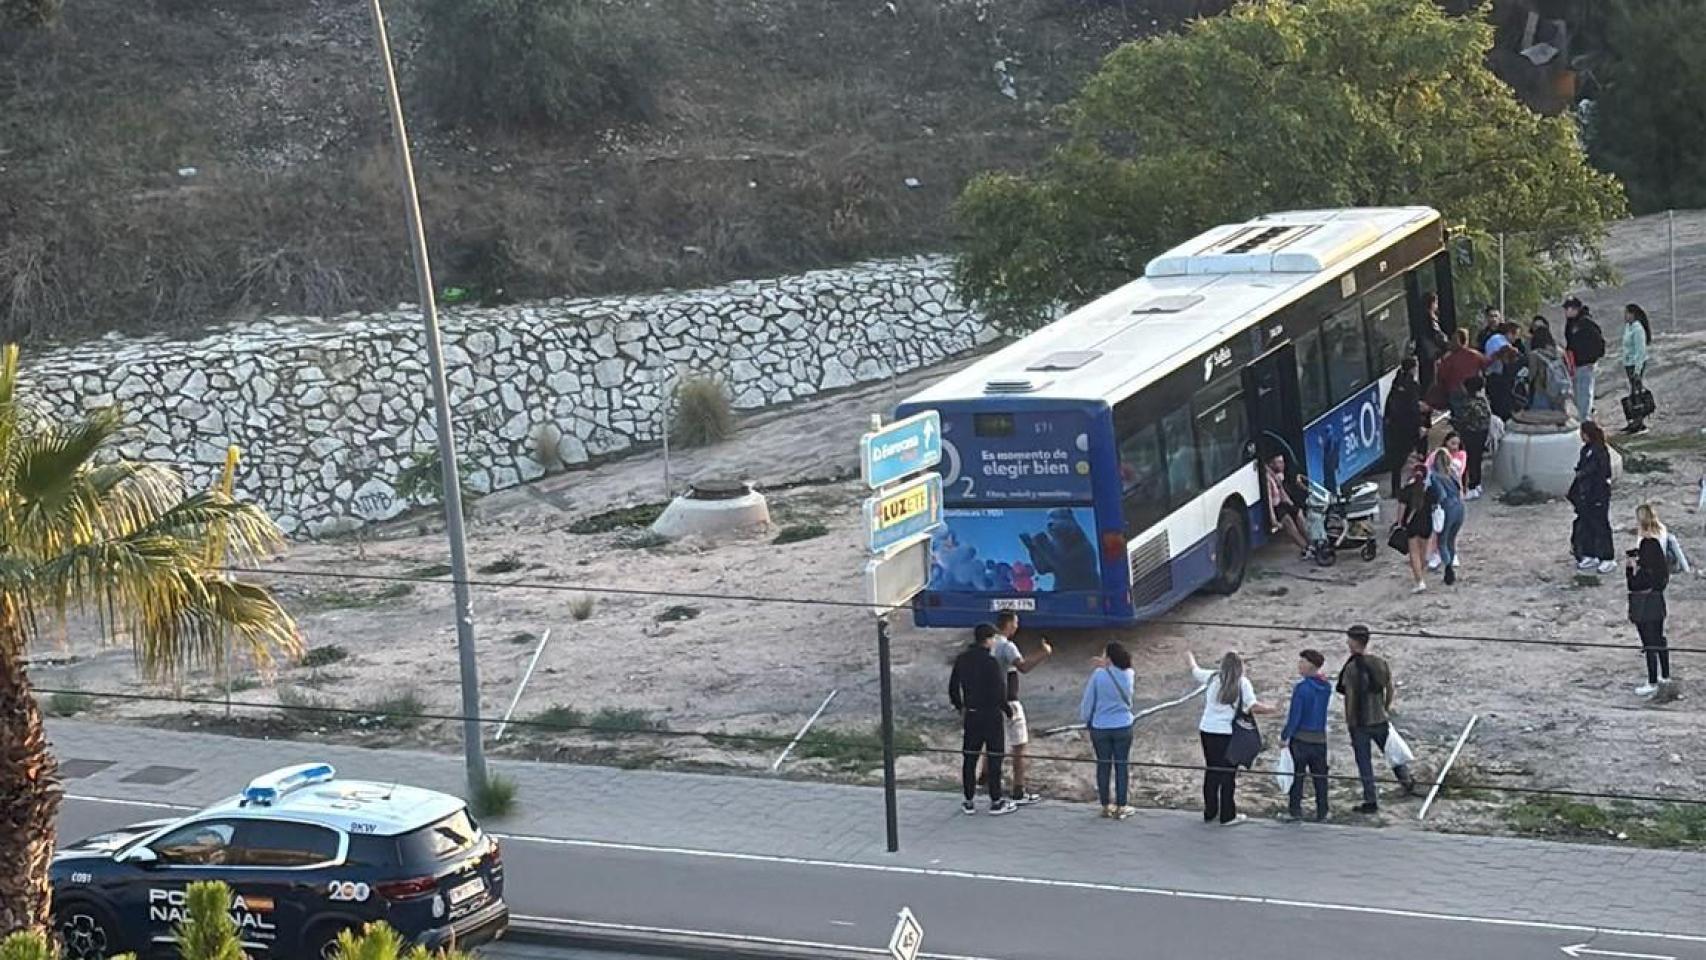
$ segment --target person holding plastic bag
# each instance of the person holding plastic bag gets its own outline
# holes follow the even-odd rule
[[[1296,821],[1303,819],[1302,807],[1305,773],[1313,780],[1315,799],[1315,821],[1320,822],[1328,819],[1328,748],[1326,734],[1327,713],[1334,693],[1333,688],[1321,672],[1326,658],[1315,649],[1305,649],[1300,653],[1297,668],[1300,679],[1293,686],[1287,720],[1280,737],[1281,757],[1289,757],[1295,774],[1287,786],[1289,819]]]
[[[1340,670],[1336,690],[1344,699],[1344,713],[1362,786],[1363,803],[1356,808],[1356,813],[1375,814],[1379,809],[1377,788],[1372,761],[1372,748],[1377,745],[1386,752],[1392,735],[1388,712],[1395,699],[1395,689],[1389,665],[1382,658],[1367,653],[1371,633],[1366,626],[1355,625],[1347,629],[1347,644],[1350,656]],[[1407,794],[1414,795],[1416,788],[1406,762],[1394,765],[1394,772]]]

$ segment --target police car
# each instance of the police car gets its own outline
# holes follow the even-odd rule
[[[276,771],[253,780],[241,794],[185,818],[149,822],[92,837],[56,853],[51,870],[54,916],[68,960],[95,960],[125,952],[173,952],[174,930],[184,917],[185,890],[193,881],[220,880],[233,890],[232,912],[246,952],[291,960],[327,957],[339,932],[382,919],[410,940],[433,949],[451,944],[467,948],[500,937],[509,924],[499,843],[483,833],[459,798],[398,784],[337,780],[330,764],[306,764]]]

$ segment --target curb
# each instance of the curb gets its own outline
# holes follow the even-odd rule
[[[501,942],[553,948],[622,952],[682,960],[864,960],[887,955],[882,949],[747,938],[740,935],[623,928],[564,920],[541,921],[518,921],[513,919]]]

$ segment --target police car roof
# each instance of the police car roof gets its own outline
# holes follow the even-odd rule
[[[289,790],[269,804],[245,803],[241,794],[209,807],[202,815],[214,814],[260,818],[288,818],[358,833],[388,836],[406,833],[435,823],[463,809],[465,805],[461,799],[444,793],[400,784],[336,779]]]

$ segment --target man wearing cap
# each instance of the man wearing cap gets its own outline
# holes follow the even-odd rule
[[[1288,717],[1281,736],[1281,748],[1290,750],[1295,770],[1289,793],[1289,818],[1294,821],[1302,820],[1302,799],[1306,774],[1312,778],[1315,795],[1315,820],[1319,822],[1328,819],[1328,751],[1326,733],[1327,714],[1334,692],[1333,687],[1322,674],[1325,659],[1322,653],[1312,648],[1300,652],[1297,668],[1300,679],[1295,683],[1291,696]]]
[[[1606,346],[1602,330],[1592,318],[1590,310],[1577,298],[1572,296],[1564,302],[1565,321],[1565,345],[1574,366],[1573,387],[1578,419],[1583,422],[1592,419],[1594,398],[1596,363],[1605,356]]]

